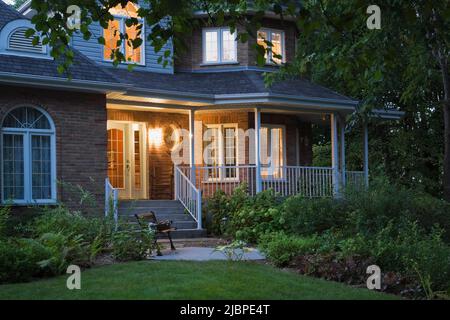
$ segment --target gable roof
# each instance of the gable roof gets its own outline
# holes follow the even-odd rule
[[[59,64],[58,61],[50,57],[35,58],[33,57],[19,56],[12,54],[0,53],[0,82],[15,83],[52,86],[57,84],[61,87],[98,91],[123,90],[124,86],[122,82],[104,71],[102,67],[98,66],[78,51],[72,48],[74,52],[74,62],[69,69],[71,80],[68,82],[69,74],[60,74],[57,70]],[[5,25],[15,20],[19,20],[28,19],[13,8],[0,0],[0,33]]]

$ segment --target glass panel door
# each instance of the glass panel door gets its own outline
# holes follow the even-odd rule
[[[108,128],[107,158],[108,164],[108,175],[110,182],[114,188],[125,189],[125,146],[124,142],[125,138],[125,129],[124,125],[115,124]]]
[[[119,197],[122,199],[142,199],[146,198],[146,185],[145,174],[146,170],[145,145],[145,128],[143,124],[108,121],[108,145],[107,149],[108,163],[108,176],[113,187],[119,189]]]

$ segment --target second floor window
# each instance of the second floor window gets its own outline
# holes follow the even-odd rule
[[[203,62],[207,64],[210,63],[220,63],[237,62],[237,48],[236,37],[234,33],[231,33],[229,28],[207,28],[203,30]]]
[[[263,46],[266,50],[268,46],[267,42],[271,42],[272,46],[268,53],[267,50],[265,54],[266,63],[271,64],[271,63],[280,64],[284,62],[285,50],[285,45],[284,32],[276,30],[268,29],[260,29],[257,34],[257,41],[258,45]]]
[[[127,18],[132,17],[137,18],[137,8],[130,1],[124,9],[120,5],[109,12],[114,16],[114,20],[108,22],[108,28],[104,30],[105,47],[104,48],[104,60],[112,61],[111,52],[118,48],[117,43],[120,38],[120,34],[127,34],[129,39],[133,40],[141,36],[139,32],[140,30],[134,25],[128,27],[125,22]],[[144,48],[144,42],[137,48],[133,48],[132,43],[123,39],[120,49],[125,56],[127,62],[131,63],[144,64],[144,56],[143,52]]]

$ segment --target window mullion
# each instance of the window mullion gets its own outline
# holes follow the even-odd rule
[[[126,18],[122,17],[120,19],[120,30],[121,34],[125,35],[126,34],[126,30],[125,19]],[[125,57],[126,59],[126,39],[122,39],[121,50],[122,53]]]
[[[24,157],[24,195],[25,201],[29,203],[32,202],[32,170],[31,151],[32,153],[31,147],[32,149],[31,142],[31,134],[32,133],[28,132],[24,134],[23,159]]]
[[[218,53],[218,62],[220,63],[222,60],[222,46],[221,42],[222,36],[222,31],[219,27],[218,32],[218,34],[217,39],[218,39],[217,43]]]

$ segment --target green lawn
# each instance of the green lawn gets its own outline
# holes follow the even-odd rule
[[[81,278],[81,290],[67,290],[66,285],[66,276],[62,276],[28,283],[0,285],[0,299],[394,299],[395,297],[363,289],[357,289],[341,284],[298,275],[294,273],[277,269],[270,266],[251,262],[234,262],[220,261],[198,262],[164,261],[141,261],[94,268],[83,271]]]

